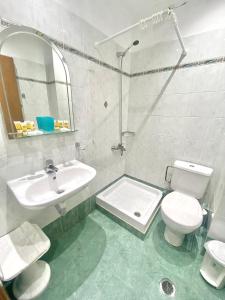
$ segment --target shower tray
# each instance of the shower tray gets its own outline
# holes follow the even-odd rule
[[[145,184],[130,178],[124,175],[123,177],[104,190],[96,196],[96,203],[101,207],[110,213],[114,215],[134,228],[144,234],[146,233],[158,209],[163,195],[162,191],[154,187]]]

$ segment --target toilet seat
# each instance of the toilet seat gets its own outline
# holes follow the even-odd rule
[[[162,213],[166,215],[166,217],[172,221],[174,223],[181,227],[193,228],[193,229],[197,228],[201,225],[203,217],[202,214],[202,209],[197,199],[188,195],[182,193],[177,191],[174,191],[165,196],[162,202],[161,207]]]
[[[212,241],[208,241],[205,245],[206,252],[216,261],[221,265],[224,267],[225,267],[225,243],[224,243],[220,241],[214,240],[210,240]]]

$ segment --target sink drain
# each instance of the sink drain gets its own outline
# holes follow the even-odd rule
[[[141,217],[141,213],[139,212],[134,212],[134,215],[137,217]]]
[[[66,190],[60,189],[59,189],[55,192],[58,194],[60,194],[64,192]]]
[[[162,294],[172,297],[174,296],[176,291],[175,286],[168,278],[163,278],[160,282],[160,290]]]

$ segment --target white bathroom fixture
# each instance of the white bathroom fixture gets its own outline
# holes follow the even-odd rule
[[[192,232],[202,225],[203,217],[203,212],[199,201],[204,195],[211,175],[213,171],[211,168],[206,167],[192,163],[176,160],[173,167],[173,172],[171,180],[171,187],[174,191],[168,194],[163,200],[161,206],[161,212],[162,218],[166,225],[164,236],[169,243],[177,247],[182,245],[185,235]]]
[[[35,224],[31,224],[25,221],[22,225],[11,232],[0,238],[0,281],[8,281],[16,278],[13,283],[13,292],[17,300],[28,300],[33,299],[40,295],[46,288],[49,282],[51,273],[49,265],[45,262],[38,259],[50,249],[50,241],[41,229]]]
[[[147,230],[153,219],[159,207],[160,201],[162,197],[162,191],[142,183],[130,178],[124,176],[114,183],[112,185],[96,196],[96,201],[97,205],[98,205],[139,231],[144,234]]]
[[[205,245],[206,252],[200,269],[200,272],[204,279],[209,283],[218,289],[224,288],[225,286],[225,243],[215,240],[210,240],[212,241],[208,241]]]
[[[30,209],[39,209],[53,205],[55,205],[64,200],[70,196],[77,193],[86,187],[95,176],[96,174],[96,170],[89,166],[76,160],[74,160],[65,164],[57,165],[57,173],[53,177],[48,175],[45,170],[38,171],[33,175],[28,175],[8,182],[9,187],[12,191],[19,203],[23,206]]]

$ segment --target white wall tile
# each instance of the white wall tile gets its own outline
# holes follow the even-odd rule
[[[20,206],[7,188],[6,181],[12,179],[29,174],[43,168],[46,159],[52,158],[56,164],[64,162],[78,157],[78,153],[75,147],[75,142],[79,142],[86,150],[80,151],[79,159],[96,168],[98,174],[88,188],[67,200],[68,209],[72,208],[120,176],[125,173],[125,156],[121,158],[119,154],[111,152],[111,145],[119,143],[118,114],[118,92],[119,74],[66,51],[62,51],[68,64],[70,72],[74,107],[75,123],[78,132],[59,136],[44,136],[18,140],[8,140],[1,114],[0,115],[0,125],[1,129],[0,138],[0,215],[1,222],[0,236],[19,225],[25,220],[32,220],[43,226],[58,217],[54,207],[39,211],[33,211],[25,209]],[[20,0],[16,3],[10,0],[6,3],[0,3],[1,17],[31,26],[86,53],[118,66],[118,60],[116,56],[117,45],[115,44],[98,51],[94,47],[94,42],[104,37],[104,35],[74,15],[70,13],[54,2],[49,3],[47,0],[35,1]],[[127,118],[127,112],[129,84],[129,79],[125,79],[124,85],[127,100],[124,109],[124,114]],[[127,59],[125,68],[129,68],[129,57]],[[108,108],[104,107],[104,101],[108,101]]]
[[[167,184],[164,180],[165,169],[167,165],[171,165],[175,159],[190,161],[213,167],[214,173],[205,201],[209,207],[218,206],[218,201],[215,197],[218,179],[223,165],[223,156],[224,146],[220,146],[224,138],[225,126],[224,112],[225,96],[224,92],[225,84],[225,63],[207,65],[176,70],[171,77],[172,71],[151,74],[132,78],[130,84],[128,127],[137,133],[129,143],[126,165],[126,173],[165,188]],[[132,55],[131,66],[132,72],[173,65],[177,58],[176,45],[173,41],[156,45],[151,49],[145,49]],[[212,58],[223,54],[224,42],[221,42],[221,38],[224,34],[224,30],[215,32],[213,37],[211,32],[189,37],[184,41],[188,48],[188,55],[181,63],[191,62],[196,60]],[[212,204],[217,201],[217,205]]]

